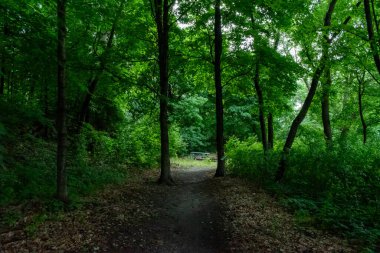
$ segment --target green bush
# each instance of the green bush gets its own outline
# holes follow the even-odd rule
[[[170,128],[169,134],[170,152],[170,156],[172,157],[176,157],[179,155],[183,155],[187,153],[187,145],[183,139],[180,132],[180,128],[178,126],[174,125],[173,124]]]
[[[380,151],[375,143],[363,144],[354,140],[347,140],[343,143],[338,143],[333,147],[327,148],[324,142],[319,140],[306,140],[298,139],[295,143],[288,158],[288,167],[284,181],[280,184],[273,183],[273,176],[278,164],[278,152],[273,152],[266,156],[263,154],[261,144],[252,138],[242,141],[232,138],[227,145],[227,164],[230,171],[234,174],[252,179],[256,182],[263,184],[266,189],[273,192],[282,199],[282,203],[291,210],[295,212],[296,218],[301,224],[310,223],[330,230],[339,231],[350,237],[359,238],[369,245],[374,245],[380,237],[380,186]]]
[[[50,198],[53,196],[55,187],[55,157],[54,146],[50,143],[41,140],[29,135],[23,136],[23,140],[13,144],[12,151],[12,157],[8,157],[2,167],[0,167],[0,197],[0,205],[4,205],[22,200],[37,198],[37,199]]]
[[[264,155],[262,144],[258,142],[256,138],[250,137],[244,141],[241,141],[236,138],[231,138],[228,142],[226,146],[227,169],[233,174],[249,178],[260,184],[264,184],[271,181],[274,176],[274,169],[277,162],[278,154],[272,151],[269,151]]]
[[[115,142],[116,156],[119,161],[126,164],[128,166],[133,167],[150,168],[158,164],[160,153],[160,146],[159,127],[157,123],[146,117],[134,122],[128,122],[122,125],[116,135],[117,139]]]

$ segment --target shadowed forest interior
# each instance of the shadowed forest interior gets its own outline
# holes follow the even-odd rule
[[[39,252],[59,250],[70,252],[263,252],[380,252],[380,2],[375,0],[274,0],[90,0],[1,0],[0,5],[0,252],[29,250]],[[57,239],[49,229],[59,226],[68,230],[58,230],[67,241]],[[142,234],[158,234],[150,239]],[[115,227],[111,234],[108,227]]]

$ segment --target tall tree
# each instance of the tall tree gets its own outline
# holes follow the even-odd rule
[[[267,118],[268,122],[268,150],[273,150],[274,140],[274,134],[273,119],[273,115],[272,113],[268,113],[268,120]]]
[[[169,125],[168,121],[169,79],[169,14],[171,7],[168,2],[168,0],[154,0],[153,8],[158,37],[157,42],[159,51],[158,58],[160,78],[160,125],[161,147],[161,172],[159,180],[159,183],[169,184],[169,185],[174,183],[171,175],[169,145]]]
[[[66,53],[65,49],[66,33],[66,0],[57,0],[57,22],[58,34],[57,57],[58,67],[57,78],[57,117],[56,121],[57,131],[57,198],[64,202],[68,202],[67,179],[65,163],[66,159],[67,139],[66,121],[65,102],[66,98],[65,95],[66,73]]]
[[[0,65],[0,95],[3,95],[4,94],[5,80],[5,65],[4,67],[5,63],[4,55],[3,53]]]
[[[78,132],[80,131],[84,122],[88,122],[89,116],[89,108],[91,100],[98,84],[105,70],[113,44],[114,36],[115,38],[116,27],[123,10],[124,5],[126,0],[121,1],[118,9],[118,12],[115,17],[108,37],[106,47],[101,55],[99,59],[99,68],[91,77],[88,82],[87,89],[81,108],[79,115]]]
[[[363,143],[364,144],[366,144],[367,140],[367,124],[364,117],[363,106],[363,97],[365,90],[365,73],[364,71],[362,76],[357,75],[356,77],[358,84],[358,100],[359,112],[360,120],[362,125]]]
[[[259,109],[259,117],[261,133],[261,139],[263,147],[265,153],[268,149],[268,145],[265,120],[264,109],[264,100],[262,90],[260,84],[260,74],[259,72],[260,68],[259,55],[258,57],[259,52],[256,52],[257,57],[256,62],[255,74],[254,79],[254,85],[258,99]]]
[[[364,8],[367,26],[368,37],[373,56],[376,67],[380,75],[380,61],[379,50],[375,36],[373,25],[373,21],[370,3],[369,0],[364,0]],[[378,22],[375,18],[375,26]],[[373,10],[375,11],[374,7]],[[378,29],[377,25],[376,28]]]
[[[327,146],[331,146],[332,142],[332,133],[330,119],[330,91],[332,83],[331,74],[331,70],[329,64],[328,65],[325,70],[324,75],[325,79],[322,83],[322,98],[321,102],[322,112],[322,119],[324,131],[325,141],[326,139]],[[329,44],[331,40],[329,38]]]
[[[279,181],[283,179],[286,169],[287,157],[289,153],[296,136],[299,127],[306,116],[316,92],[317,87],[326,65],[329,58],[329,50],[330,44],[327,29],[325,29],[322,40],[322,55],[319,63],[313,75],[310,86],[309,91],[305,100],[298,114],[292,123],[285,143],[282,152],[282,154],[279,165],[276,175],[275,180]],[[329,27],[331,24],[331,20],[332,16],[337,0],[332,0],[330,3],[324,19],[324,27]]]
[[[216,95],[216,136],[217,158],[217,167],[215,176],[220,177],[224,176],[225,172],[224,149],[224,139],[223,108],[223,96],[221,74],[222,70],[221,69],[222,43],[221,13],[221,0],[215,0],[215,15],[214,26],[215,42],[215,46],[214,72],[214,76]]]

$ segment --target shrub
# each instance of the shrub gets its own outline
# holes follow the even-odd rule
[[[277,161],[278,154],[272,151],[269,151],[264,155],[262,144],[258,142],[255,138],[251,137],[242,142],[236,138],[231,138],[228,142],[226,146],[227,169],[233,174],[240,176],[247,177],[253,180],[257,183],[262,184],[269,182],[274,176],[274,172],[275,164]]]
[[[347,140],[328,149],[324,142],[319,140],[306,140],[298,139],[295,143],[288,159],[288,169],[284,180],[282,184],[273,183],[273,174],[277,168],[278,158],[278,152],[273,152],[264,157],[261,146],[253,137],[243,141],[232,138],[227,145],[228,168],[234,174],[250,178],[261,184],[265,183],[264,187],[281,198],[284,205],[294,211],[300,223],[311,223],[323,228],[341,232],[350,237],[362,239],[366,243],[373,246],[380,237],[380,198],[380,152],[376,143],[363,144],[354,140]]]

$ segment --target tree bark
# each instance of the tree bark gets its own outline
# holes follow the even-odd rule
[[[329,112],[330,112],[329,106],[330,94],[331,84],[332,86],[331,73],[330,66],[327,66],[324,73],[325,75],[325,79],[323,84],[322,85],[322,99],[321,103],[322,109],[322,119],[324,131],[324,136],[328,147],[332,145],[332,133],[330,120],[330,116]]]
[[[125,1],[121,1],[118,12],[112,25],[112,27],[108,38],[106,47],[104,53],[100,57],[100,67],[98,71],[92,76],[88,82],[88,86],[86,94],[84,98],[78,118],[78,133],[79,133],[84,123],[88,122],[89,116],[89,108],[93,95],[100,80],[105,70],[109,55],[113,45],[113,40],[115,36],[115,32],[117,24],[122,12]]]
[[[1,53],[0,72],[0,94],[1,96],[4,95],[5,85],[5,81],[6,69],[5,64],[6,53],[4,45],[2,49],[1,48]],[[5,18],[4,19],[4,23],[2,31],[4,35],[5,39],[6,38],[11,35],[10,34],[9,28],[7,22],[7,16],[8,12],[6,11],[4,11]]]
[[[325,68],[327,61],[329,57],[329,42],[328,33],[325,31],[324,33],[323,50],[319,65],[318,66],[313,75],[309,91],[300,111],[296,117],[293,121],[286,140],[282,153],[275,179],[277,182],[282,180],[285,174],[286,168],[287,157],[289,153],[296,136],[298,128],[306,116],[309,108],[312,102],[314,96],[321,76]],[[328,28],[331,24],[331,19],[337,0],[332,0],[329,5],[328,11],[326,13],[324,21],[324,26]]]
[[[159,180],[159,183],[164,184],[168,184],[170,185],[174,183],[171,174],[170,162],[169,137],[168,109],[169,75],[168,77],[169,58],[169,12],[170,8],[167,0],[154,0],[155,21],[156,23],[158,35],[159,60],[160,78],[160,125],[161,147],[161,172]]]
[[[58,65],[57,82],[58,89],[57,90],[57,118],[56,122],[57,128],[57,187],[57,198],[64,202],[68,202],[67,180],[66,169],[65,167],[67,143],[67,133],[65,121],[66,120],[65,103],[65,89],[66,77],[65,73],[66,69],[66,54],[65,50],[66,32],[66,0],[57,0],[57,21],[58,35],[57,58]]]
[[[379,21],[377,17],[375,5],[374,0],[371,0],[371,5],[374,18],[376,32],[379,34]],[[380,38],[378,38],[379,40],[380,43]]]
[[[272,113],[269,113],[268,116],[268,150],[273,150],[274,140],[274,132],[273,121],[273,117]]]
[[[0,96],[4,95],[5,79],[5,70],[4,63],[5,65],[4,58],[5,57],[2,57],[0,69]]]
[[[365,88],[364,84],[364,80],[358,80],[358,97],[359,113],[362,126],[363,142],[363,144],[366,144],[367,138],[367,125],[365,121],[363,110],[363,106],[362,99],[364,94]]]
[[[373,56],[373,58],[379,74],[380,74],[380,60],[378,48],[377,43],[375,39],[374,31],[373,27],[371,9],[369,0],[364,0],[364,8],[366,19],[368,35],[368,37],[370,44],[371,49]]]
[[[260,73],[259,75],[260,66],[259,59],[256,59],[256,64],[254,81],[254,85],[258,99],[259,109],[259,118],[261,134],[262,143],[264,152],[267,152],[268,148],[268,144],[267,137],[265,120],[264,109],[264,101],[261,87],[260,86]]]
[[[221,75],[221,66],[222,44],[222,40],[221,17],[221,11],[220,7],[221,3],[221,0],[215,0],[215,21],[214,25],[215,41],[215,49],[214,72],[214,76],[216,95],[216,136],[217,158],[217,167],[215,177],[223,177],[225,174],[224,147],[224,134],[223,113],[223,97]]]
[[[78,128],[77,132],[79,133],[80,132],[82,128],[84,123],[88,123],[89,115],[89,106],[96,88],[99,81],[100,75],[96,74],[95,76],[91,78],[88,82],[88,86],[87,91],[82,104],[78,119]]]
[[[49,116],[49,99],[48,101],[49,96],[48,81],[47,83],[46,77],[44,77],[43,86],[43,98],[44,110],[44,114],[45,118],[48,118]],[[44,138],[47,139],[49,135],[49,129],[47,124],[45,124],[44,127]]]

